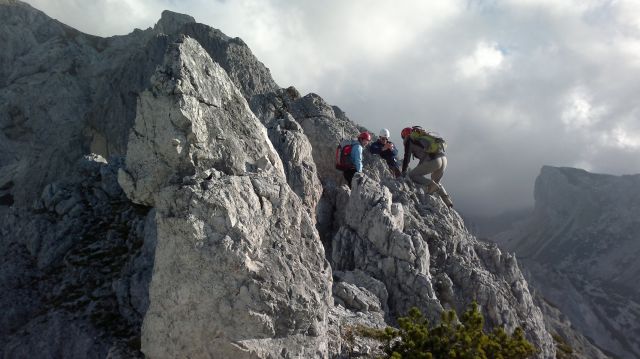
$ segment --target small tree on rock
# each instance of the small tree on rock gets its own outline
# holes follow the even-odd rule
[[[524,331],[517,327],[511,335],[507,334],[503,328],[497,327],[489,334],[484,333],[483,328],[484,320],[478,308],[477,303],[473,302],[469,309],[464,313],[458,322],[456,314],[453,310],[444,312],[440,324],[431,329],[428,322],[417,308],[412,308],[407,316],[398,319],[400,329],[386,328],[382,336],[384,344],[384,350],[388,358],[399,359],[423,359],[446,358],[469,359],[523,359],[530,358],[536,351],[532,344],[524,338]]]

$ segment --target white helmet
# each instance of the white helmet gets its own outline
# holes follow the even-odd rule
[[[379,137],[384,137],[388,138],[390,137],[390,133],[388,129],[384,128],[380,130]]]

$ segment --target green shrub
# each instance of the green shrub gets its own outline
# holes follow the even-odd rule
[[[556,344],[556,358],[559,359],[564,359],[573,358],[573,350],[569,344],[558,334],[553,332],[552,336]]]
[[[527,341],[521,328],[516,328],[512,335],[507,334],[503,328],[496,328],[489,334],[483,333],[483,326],[484,320],[475,301],[458,321],[455,311],[447,311],[443,313],[440,325],[430,329],[428,322],[417,308],[412,308],[406,317],[398,318],[399,329],[386,328],[382,336],[384,345],[383,349],[388,358],[399,359],[424,359],[447,358],[470,359],[522,359],[531,357],[536,351],[532,344]]]

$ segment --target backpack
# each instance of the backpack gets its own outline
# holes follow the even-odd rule
[[[447,145],[444,139],[436,134],[432,132],[426,131],[419,126],[414,126],[411,131],[409,137],[413,143],[425,149],[425,152],[432,155],[445,152]]]
[[[351,151],[355,141],[347,139],[341,141],[339,145],[337,146],[335,155],[336,163],[336,169],[343,171],[354,168],[354,165],[351,159]]]

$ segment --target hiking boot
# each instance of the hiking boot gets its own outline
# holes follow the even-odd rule
[[[453,208],[453,203],[450,196],[448,195],[441,195],[441,197],[443,201],[448,208]]]
[[[428,183],[426,190],[428,194],[432,194],[437,191],[438,191],[440,187],[437,183],[433,182],[429,184]]]

